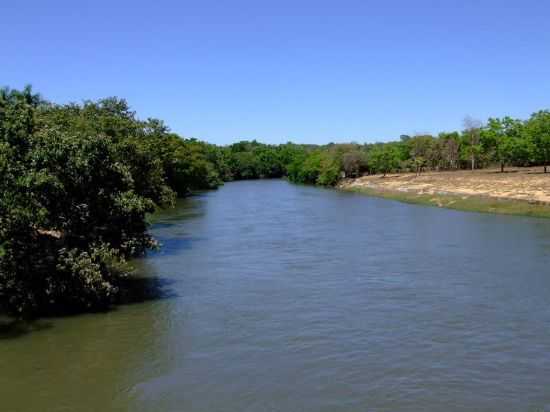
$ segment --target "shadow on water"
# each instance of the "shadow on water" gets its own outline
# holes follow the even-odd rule
[[[178,199],[174,208],[161,209],[148,217],[148,221],[153,229],[171,228],[174,225],[180,224],[183,220],[199,218],[204,216],[206,196],[196,195],[190,198]]]
[[[50,329],[53,327],[52,323],[47,321],[41,320],[20,320],[14,319],[7,318],[3,319],[0,319],[0,340],[10,339],[14,339],[35,331],[40,331]]]
[[[151,257],[156,256],[176,256],[179,252],[188,250],[192,249],[194,244],[205,239],[205,238],[188,236],[188,237],[159,238],[160,244],[160,249],[157,251],[149,252],[147,255]]]
[[[78,316],[93,313],[100,313],[115,312],[124,308],[124,306],[142,304],[148,302],[172,299],[179,297],[174,286],[178,281],[175,279],[157,275],[154,267],[146,259],[140,258],[133,261],[135,274],[119,282],[120,293],[113,305],[106,308],[94,310],[76,310],[65,307],[59,307],[46,314],[41,314],[40,318],[25,318],[21,319],[5,316],[0,309],[0,340],[15,339],[36,332],[47,330],[53,328],[56,319]],[[179,200],[176,208],[158,212],[153,218],[151,229],[158,232],[157,237],[161,243],[160,251],[148,252],[148,257],[160,256],[164,257],[177,256],[180,251],[192,249],[194,243],[203,239],[198,237],[188,236],[173,230],[185,220],[199,218],[204,215],[202,203],[209,193],[200,193],[191,198]]]
[[[18,319],[7,316],[0,313],[0,340],[18,338],[28,334],[50,329],[54,327],[53,322],[56,319],[79,316],[86,314],[114,312],[125,306],[144,303],[154,301],[173,299],[178,296],[173,286],[176,282],[175,280],[157,276],[146,277],[142,276],[134,276],[123,280],[120,284],[120,288],[121,292],[116,301],[115,304],[103,309],[91,310],[76,310],[64,308],[57,308],[40,318],[28,318]]]
[[[138,304],[153,301],[171,299],[178,297],[178,296],[173,287],[177,280],[160,277],[138,277],[129,277],[120,284],[121,292],[118,303],[124,305]],[[110,309],[112,310],[116,310],[116,306]]]
[[[151,218],[151,229],[165,229],[170,228],[181,225],[183,219],[188,219],[201,218],[205,214],[201,211],[191,211],[183,213],[182,212],[172,215],[159,215]]]

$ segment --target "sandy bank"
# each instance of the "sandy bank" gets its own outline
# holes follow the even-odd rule
[[[337,187],[341,189],[361,192],[393,199],[436,206],[465,210],[550,217],[550,173],[544,174],[542,168],[510,168],[503,173],[495,169],[487,169],[475,171],[433,172],[427,172],[417,176],[413,173],[389,174],[385,177],[378,175],[343,180]]]

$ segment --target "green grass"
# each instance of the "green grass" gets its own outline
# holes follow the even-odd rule
[[[493,213],[548,218],[550,218],[550,205],[519,200],[499,199],[480,196],[465,196],[449,194],[422,194],[411,192],[390,191],[386,190],[370,188],[356,188],[347,188],[343,190],[409,203],[465,211],[488,213]]]

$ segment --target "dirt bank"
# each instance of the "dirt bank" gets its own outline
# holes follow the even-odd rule
[[[427,172],[417,176],[413,173],[389,174],[385,177],[378,175],[344,180],[337,186],[341,189],[362,192],[373,195],[416,203],[428,204],[441,207],[448,207],[456,209],[550,217],[550,173],[544,174],[542,168],[511,168],[502,173],[496,169],[487,169],[474,171]]]

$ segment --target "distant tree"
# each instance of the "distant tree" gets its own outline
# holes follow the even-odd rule
[[[398,168],[400,164],[400,154],[398,149],[395,145],[389,144],[384,144],[382,145],[377,145],[372,148],[369,153],[369,163],[372,169],[378,173],[382,173],[384,178],[386,174]]]
[[[460,135],[456,131],[451,133],[440,133],[437,140],[441,143],[442,157],[442,161],[445,168],[454,169],[459,168],[460,150]]]
[[[544,110],[534,113],[526,123],[525,130],[525,136],[533,145],[535,157],[538,162],[544,164],[544,173],[547,173],[547,167],[550,162],[550,111]]]
[[[504,172],[504,168],[506,164],[516,164],[520,165],[528,162],[532,153],[532,146],[528,140],[524,138],[523,127],[523,122],[509,117],[502,118],[504,119],[494,118],[490,118],[486,126],[481,131],[481,143],[483,150],[487,155],[500,163],[501,172]]]
[[[315,183],[322,186],[333,186],[337,184],[340,177],[340,167],[337,161],[333,158],[329,156],[324,156],[321,160],[321,166],[319,175]]]
[[[362,171],[367,168],[367,162],[365,153],[361,151],[357,150],[351,150],[353,151],[345,152],[342,156],[342,165],[345,177],[356,177],[360,175]]]
[[[412,161],[413,166],[417,175],[421,173],[423,169],[430,160],[434,160],[435,157],[433,151],[434,147],[434,140],[432,136],[428,135],[418,135],[406,141],[410,149],[410,157]]]
[[[481,121],[480,121],[469,116],[466,116],[463,121],[464,129],[464,134],[468,142],[467,149],[471,164],[471,171],[475,170],[475,164],[476,158],[480,152],[479,140],[480,142],[480,129],[482,125]]]
[[[499,145],[499,151],[501,154],[503,160],[501,165],[508,164],[513,164],[519,166],[524,166],[529,163],[533,153],[532,146],[529,140],[514,136],[505,136]],[[504,172],[504,166],[501,166],[501,172]]]

